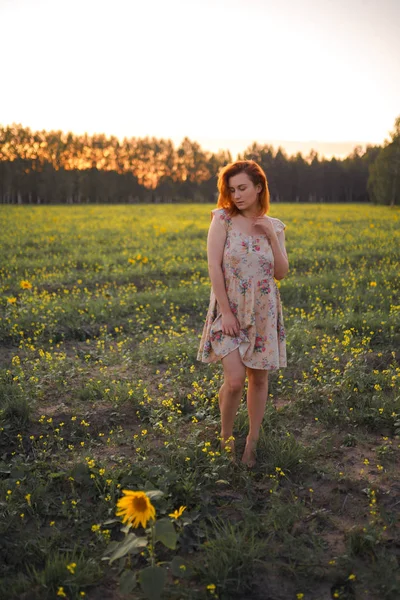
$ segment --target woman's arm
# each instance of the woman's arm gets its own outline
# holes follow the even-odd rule
[[[231,311],[226,291],[224,275],[222,269],[223,252],[226,239],[226,233],[224,225],[218,217],[213,217],[209,230],[207,244],[208,270],[213,290],[217,299],[218,304],[223,314]]]
[[[275,279],[279,280],[283,279],[286,275],[289,269],[289,264],[286,250],[285,245],[285,236],[284,229],[274,236],[271,236],[270,240],[274,256],[274,275]]]
[[[226,231],[224,225],[219,218],[214,217],[211,223],[208,235],[207,245],[208,265],[208,269],[212,287],[222,314],[222,332],[229,335],[238,335],[240,331],[239,323],[231,310],[226,290],[224,275],[222,269],[223,252],[226,239]]]

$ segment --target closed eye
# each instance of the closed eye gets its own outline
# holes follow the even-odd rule
[[[244,191],[245,190],[247,186],[239,186],[239,188],[237,188],[241,191]],[[236,191],[232,188],[230,188],[230,192],[233,193]]]

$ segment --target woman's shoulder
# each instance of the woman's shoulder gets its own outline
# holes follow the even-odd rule
[[[227,210],[224,208],[213,208],[215,209],[211,210],[212,215],[222,217],[220,218],[224,218],[229,215],[228,214]]]
[[[275,231],[278,233],[286,228],[286,224],[279,219],[280,218],[272,217],[268,216],[268,217],[272,222],[274,226]]]
[[[227,225],[231,222],[231,218],[226,208],[216,208],[212,210],[211,211],[211,220],[214,216],[215,217],[220,220],[225,224]]]

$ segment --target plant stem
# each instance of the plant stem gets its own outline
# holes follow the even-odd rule
[[[151,544],[151,566],[154,567],[155,565],[155,523],[153,520],[151,527],[151,539],[152,537]]]

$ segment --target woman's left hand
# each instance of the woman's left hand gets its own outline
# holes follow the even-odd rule
[[[267,237],[270,243],[275,236],[276,238],[276,234],[273,223],[267,216],[257,217],[253,222],[253,226],[259,233],[260,229]]]

